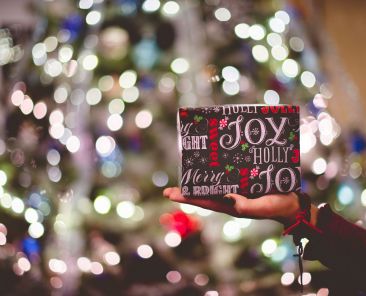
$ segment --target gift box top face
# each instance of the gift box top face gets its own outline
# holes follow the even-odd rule
[[[179,183],[182,193],[185,197],[208,198],[221,198],[228,193],[235,193],[253,198],[267,194],[300,191],[301,187],[299,136],[299,107],[291,105],[239,105],[230,104],[194,108],[190,107],[179,107],[177,114],[178,148],[180,160],[178,168]]]

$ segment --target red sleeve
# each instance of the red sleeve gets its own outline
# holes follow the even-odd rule
[[[318,260],[327,267],[343,274],[348,278],[352,278],[358,286],[366,289],[365,278],[366,280],[366,230],[346,220],[339,215],[333,212],[328,204],[320,208],[318,214],[317,227],[323,231],[322,235],[313,234],[309,236],[309,241],[304,250],[303,258],[306,260]]]

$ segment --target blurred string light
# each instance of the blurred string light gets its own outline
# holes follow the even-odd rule
[[[67,271],[67,267],[66,263],[62,260],[54,258],[50,259],[48,264],[49,268],[51,271],[56,273],[63,274]]]
[[[302,281],[303,285],[308,285],[311,281],[311,274],[307,272],[303,272],[302,275]],[[298,283],[301,283],[301,278],[299,275],[298,279]]]
[[[28,229],[28,232],[30,236],[36,239],[42,237],[44,233],[44,227],[41,223],[37,222],[33,222],[35,223],[31,223]]]
[[[66,101],[69,94],[68,88],[64,85],[61,85],[55,89],[54,95],[54,99],[56,103],[61,104],[65,102]]]
[[[151,112],[148,110],[141,110],[136,114],[135,121],[136,124],[138,128],[144,129],[150,126],[153,118]]]
[[[312,88],[315,85],[316,81],[315,75],[312,72],[308,71],[304,71],[300,76],[302,84],[306,87],[308,88]]]
[[[291,37],[289,40],[289,44],[291,48],[292,49],[297,52],[302,52],[304,49],[304,43],[302,39],[298,37],[294,36],[296,37]]]
[[[112,131],[117,131],[122,128],[123,122],[123,118],[118,114],[112,114],[108,117],[107,122],[107,124],[108,128]]]
[[[156,187],[162,187],[166,186],[169,180],[168,174],[166,172],[162,171],[155,171],[152,176],[152,181]]]
[[[80,141],[78,137],[74,135],[70,137],[69,137],[67,141],[66,142],[66,148],[72,153],[76,153],[80,148]]]
[[[119,203],[118,204],[116,208],[117,215],[124,219],[128,219],[132,217],[135,213],[136,208],[134,204],[130,201],[123,201]]]
[[[181,57],[173,60],[170,66],[173,72],[177,73],[178,74],[182,74],[188,71],[190,66],[188,61],[187,60],[187,59]]]
[[[199,286],[206,286],[209,282],[209,277],[205,274],[199,273],[201,274],[197,274],[194,278],[194,282]]]
[[[167,16],[171,16],[175,15],[179,12],[180,8],[179,4],[175,1],[168,1],[163,5],[162,10],[163,14]]]
[[[271,55],[272,53],[273,58],[279,61],[282,61],[286,59],[289,53],[289,52],[286,46],[282,45],[274,45],[271,50]]]
[[[98,59],[96,55],[92,54],[87,54],[89,55],[85,55],[82,59],[82,65],[85,70],[89,71],[93,70],[97,67],[98,63]]]
[[[143,12],[144,11],[148,13],[151,13],[157,11],[160,7],[161,4],[159,0],[145,0],[142,5]]]
[[[275,252],[277,248],[277,244],[275,240],[273,239],[268,239],[264,241],[261,246],[262,253],[267,257],[269,257]]]
[[[79,3],[79,8],[82,9],[90,9],[93,5],[93,0],[80,0]]]
[[[251,26],[250,25],[249,31],[249,35],[252,39],[257,41],[261,40],[265,37],[266,33],[265,27],[259,24],[255,24]]]
[[[262,45],[254,45],[252,49],[252,54],[254,58],[257,62],[263,63],[268,61],[269,55],[268,51],[266,47]]]
[[[99,155],[103,157],[109,156],[114,150],[116,146],[116,144],[114,138],[110,136],[102,136],[97,139],[95,144],[96,150]]]
[[[293,78],[297,76],[299,72],[299,66],[297,62],[295,60],[291,59],[287,59],[283,62],[282,66],[282,70],[284,74],[288,77]]]
[[[100,77],[98,81],[98,87],[102,92],[106,92],[111,90],[112,89],[114,85],[114,81],[113,77],[109,75],[105,75],[105,76]]]
[[[317,175],[319,175],[325,173],[327,167],[327,163],[325,159],[320,157],[315,160],[312,165],[312,172]]]
[[[20,257],[17,262],[18,267],[23,271],[21,272],[26,272],[30,271],[31,267],[31,264],[29,260],[25,257]]]
[[[240,76],[240,72],[235,67],[231,66],[227,66],[222,69],[222,76],[226,81],[231,82],[235,82],[239,80]]]
[[[109,251],[104,254],[103,258],[106,264],[111,265],[111,266],[118,265],[120,262],[120,258],[119,254],[113,251]]]
[[[294,273],[290,272],[285,272],[281,277],[281,284],[285,286],[289,286],[289,285],[293,284],[294,280],[295,282],[295,277]]]
[[[281,262],[285,259],[288,254],[288,250],[286,246],[282,245],[281,245],[276,248],[276,249],[271,255],[271,260],[273,260],[275,262]]]
[[[231,14],[229,10],[226,8],[222,7],[215,10],[214,14],[217,20],[222,21],[220,22],[225,22],[230,20],[231,18]]]
[[[85,257],[79,257],[77,260],[77,265],[79,269],[83,272],[90,272],[91,266],[91,262],[89,258]]]
[[[122,88],[129,88],[135,85],[135,84],[137,80],[137,73],[133,70],[127,70],[120,75],[119,79],[119,83]]]
[[[242,231],[239,222],[238,222],[234,220],[230,220],[225,223],[223,227],[223,237],[225,241],[231,242],[235,242],[239,240],[242,236]]]
[[[273,17],[269,19],[269,26],[273,32],[279,33],[283,33],[285,30],[285,24],[282,20],[282,19],[275,17]]]
[[[178,271],[174,270],[170,271],[166,274],[166,279],[171,283],[175,284],[180,282],[182,277],[180,273]]]
[[[94,201],[94,208],[97,213],[102,214],[107,214],[110,210],[111,206],[111,202],[109,198],[107,196],[101,195],[99,197],[98,195]]]
[[[101,263],[94,261],[95,262],[91,262],[90,269],[91,273],[96,274],[94,275],[99,275],[103,273],[104,269]]]
[[[128,103],[132,103],[136,101],[139,97],[139,90],[136,86],[132,86],[132,87],[124,89],[122,92],[122,98],[124,102]]]
[[[102,15],[101,12],[95,10],[91,10],[86,16],[86,23],[89,25],[94,25],[98,24],[101,20],[102,19]]]
[[[280,100],[279,94],[276,91],[272,90],[266,90],[264,94],[264,101],[266,104],[273,105],[279,104]]]
[[[111,100],[108,105],[108,110],[110,114],[119,114],[123,113],[124,109],[125,109],[125,105],[123,100],[118,98]]]
[[[282,38],[280,34],[271,32],[267,35],[266,40],[269,45],[273,47],[282,45]]]
[[[179,246],[182,240],[182,239],[179,233],[174,231],[170,231],[165,235],[164,240],[165,242],[168,246],[173,248]]]
[[[137,249],[137,253],[141,258],[146,259],[147,259],[153,256],[153,250],[150,245],[144,244],[142,245],[140,245]]]
[[[34,117],[37,119],[41,119],[45,117],[47,113],[47,106],[44,102],[40,101],[41,102],[37,102],[34,107],[33,110]]]
[[[236,25],[234,29],[235,35],[238,37],[242,39],[246,39],[250,37],[250,33],[249,32],[250,26],[248,24],[244,23],[239,23],[241,24]]]
[[[361,203],[365,208],[366,206],[366,189],[364,189],[361,194]]]
[[[238,82],[236,81],[232,82],[225,80],[222,85],[222,88],[225,93],[232,96],[238,94],[240,91],[240,86]]]
[[[349,185],[344,183],[340,185],[337,191],[337,198],[340,204],[346,206],[352,203],[354,200],[355,195],[353,189]]]
[[[92,88],[88,90],[86,94],[86,102],[90,105],[96,105],[100,102],[102,98],[102,94],[100,90],[97,88]]]

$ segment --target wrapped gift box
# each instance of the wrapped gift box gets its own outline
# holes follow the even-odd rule
[[[290,105],[239,105],[230,104],[195,108],[185,107],[179,108],[177,115],[178,145],[180,160],[178,173],[180,186],[182,193],[185,197],[200,198],[221,198],[228,193],[235,193],[252,198],[267,194],[300,191],[301,187],[299,136],[299,107]]]

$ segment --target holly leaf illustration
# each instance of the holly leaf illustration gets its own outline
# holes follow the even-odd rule
[[[203,118],[203,116],[199,115],[195,115],[194,117],[194,121],[195,123],[199,123]]]
[[[248,143],[245,143],[241,145],[242,152],[243,151],[247,151],[245,150],[249,148],[249,147]]]
[[[291,141],[293,141],[295,139],[295,135],[294,132],[291,131],[289,137],[287,138]]]
[[[235,168],[233,167],[235,166],[227,164],[225,167],[226,170],[230,172],[231,171]]]

